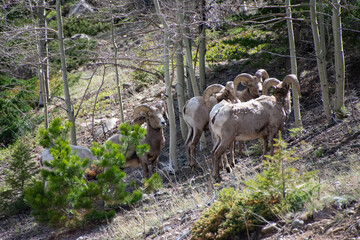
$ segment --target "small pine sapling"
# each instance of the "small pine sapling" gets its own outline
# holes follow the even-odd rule
[[[37,174],[37,167],[35,161],[31,160],[30,147],[24,143],[24,140],[20,140],[15,144],[13,153],[8,161],[8,169],[4,170],[5,176],[5,183],[7,187],[7,191],[2,192],[1,201],[1,208],[12,214],[26,210],[28,207],[25,203],[23,193],[26,186],[32,184],[33,177]]]

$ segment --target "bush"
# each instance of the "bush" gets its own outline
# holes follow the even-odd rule
[[[37,121],[29,112],[35,107],[38,100],[37,87],[37,78],[26,80],[12,78],[2,75],[0,77],[0,141],[3,145],[7,146],[7,145],[15,142],[18,136],[30,130],[33,130]]]
[[[89,222],[99,222],[110,219],[115,216],[114,206],[121,204],[133,204],[140,200],[142,196],[141,192],[136,189],[131,192],[126,191],[127,185],[124,181],[126,175],[120,168],[124,165],[127,146],[134,144],[136,145],[138,154],[142,154],[148,151],[148,146],[139,144],[140,140],[145,136],[146,131],[138,126],[131,127],[129,124],[122,124],[120,127],[123,136],[122,140],[125,145],[121,146],[108,141],[105,146],[99,146],[96,142],[91,149],[92,153],[96,156],[98,160],[95,164],[105,170],[96,175],[96,181],[90,181],[87,183],[83,177],[89,164],[89,159],[80,159],[80,157],[71,153],[71,149],[68,141],[68,134],[71,124],[69,123],[63,124],[59,118],[55,118],[51,123],[48,130],[42,129],[39,131],[41,137],[40,144],[45,147],[50,149],[50,153],[55,157],[52,161],[44,163],[52,170],[43,169],[41,172],[44,181],[37,181],[34,186],[27,188],[25,192],[25,199],[32,209],[31,213],[37,221],[47,223],[53,227],[64,227],[71,228],[80,227]],[[45,187],[45,179],[47,182],[47,187]]]
[[[256,175],[254,180],[250,180],[246,182],[247,188],[240,192],[232,188],[222,189],[219,194],[219,200],[212,205],[195,224],[192,230],[192,239],[231,239],[232,236],[243,234],[248,234],[257,227],[263,225],[265,221],[274,220],[280,215],[290,211],[297,211],[301,209],[305,203],[309,202],[314,192],[319,186],[312,181],[315,172],[310,172],[302,174],[298,174],[296,170],[288,165],[297,158],[291,157],[292,151],[286,151],[286,143],[282,141],[281,136],[275,145],[278,149],[274,156],[267,156],[268,160],[263,161],[264,171]]]
[[[4,171],[5,175],[5,183],[4,187],[0,192],[0,212],[4,212],[10,215],[19,213],[29,209],[29,207],[25,204],[24,199],[23,192],[26,186],[31,185],[33,178],[37,172],[37,167],[35,162],[31,158],[30,152],[31,150],[29,146],[24,143],[24,140],[20,140],[15,144],[13,153],[11,157],[8,161],[9,168]]]

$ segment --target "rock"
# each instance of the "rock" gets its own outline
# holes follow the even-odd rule
[[[294,230],[295,228],[299,229],[302,229],[304,226],[304,221],[303,221],[299,219],[295,219],[292,224],[291,226]]]
[[[279,229],[276,225],[276,223],[270,223],[268,224],[261,229],[261,232],[262,236],[267,236],[272,235],[278,232],[279,230]]]
[[[94,12],[94,10],[89,4],[84,1],[86,0],[81,0],[75,4],[71,7],[69,12],[69,16],[74,16],[72,15],[78,16],[83,14],[87,12],[91,12],[90,13]]]

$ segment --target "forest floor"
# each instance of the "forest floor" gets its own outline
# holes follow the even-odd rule
[[[303,133],[297,137],[291,137],[288,130],[295,127],[293,114],[287,121],[282,136],[289,148],[295,151],[295,156],[300,157],[292,166],[300,171],[317,170],[318,179],[321,186],[318,196],[317,203],[313,203],[313,209],[291,214],[275,222],[276,228],[266,234],[255,233],[250,236],[234,236],[233,239],[317,239],[360,239],[360,203],[359,199],[360,171],[360,91],[350,82],[346,89],[346,98],[347,118],[328,125],[324,115],[319,84],[315,81],[317,73],[313,70],[308,73],[303,72],[299,75],[302,97],[300,101],[303,126]],[[221,189],[227,187],[243,188],[243,180],[251,178],[261,164],[260,156],[254,151],[260,146],[258,141],[245,142],[245,157],[239,158],[232,173],[221,172],[223,180],[220,184],[214,184],[210,174],[210,150],[197,150],[197,159],[202,169],[191,170],[186,164],[185,148],[178,128],[177,139],[178,158],[185,165],[175,174],[169,171],[168,144],[160,157],[159,172],[164,181],[164,188],[155,194],[145,195],[143,200],[133,208],[119,208],[114,220],[106,224],[86,227],[78,231],[56,230],[35,222],[29,212],[9,217],[0,217],[0,240],[19,239],[165,239],[190,239],[190,232],[194,223],[201,215],[216,199],[216,193]],[[235,63],[221,67],[207,75],[208,85],[212,83],[224,83],[242,72],[254,73],[256,69],[247,69]],[[124,101],[125,114],[130,114],[132,108],[142,102],[151,101],[163,86],[159,83],[140,92],[125,94]],[[92,138],[88,128],[78,132],[79,144],[90,146]],[[105,117],[120,118],[117,105],[111,102]],[[140,179],[141,169],[128,170],[128,176]],[[107,134],[107,137],[116,132],[118,128],[112,128]],[[277,69],[267,69],[272,78]],[[85,114],[79,122],[92,118]],[[99,136],[97,140],[101,144],[106,136]],[[301,222],[299,226],[293,226],[296,221]],[[175,109],[177,122],[179,110]],[[167,128],[165,139],[169,140]],[[34,153],[38,153],[42,150],[38,148]],[[353,79],[354,83],[360,79]],[[209,149],[212,142],[208,142]]]

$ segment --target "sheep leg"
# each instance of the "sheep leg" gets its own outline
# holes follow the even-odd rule
[[[202,133],[202,131],[198,129],[195,129],[195,131],[193,135],[193,138],[190,145],[190,160],[189,164],[191,168],[195,168],[199,166],[198,165],[195,159],[196,149],[196,147],[198,143]]]
[[[221,156],[225,153],[226,150],[229,146],[233,139],[229,140],[221,141],[220,143],[213,152],[212,154],[213,156],[213,172],[214,178],[216,182],[220,182],[221,180],[219,169],[219,165]]]
[[[223,152],[225,153],[221,155],[221,161],[219,162],[220,166],[219,164],[219,169],[222,170],[224,169],[224,165],[226,170],[229,173],[231,173],[232,169],[230,165],[229,166],[229,161],[226,155],[226,152]]]
[[[152,174],[156,173],[156,169],[158,164],[159,158],[158,156],[155,157],[154,155],[153,157],[148,160],[150,161],[152,165],[151,174]]]
[[[190,140],[192,139],[193,131],[192,127],[188,125],[188,134],[186,140],[185,139],[186,152],[188,163],[190,163],[191,159],[190,161],[191,157],[190,144]]]
[[[267,152],[268,144],[268,136],[263,136],[262,141],[263,139],[263,154],[262,159],[265,159],[265,156]]]
[[[235,141],[231,142],[231,143],[229,147],[230,155],[230,160],[228,164],[230,164],[230,165],[232,168],[235,167],[234,153],[235,153]]]
[[[149,173],[148,162],[146,158],[141,158],[140,160],[142,169],[143,171],[144,178],[150,179],[148,178],[150,178]]]

